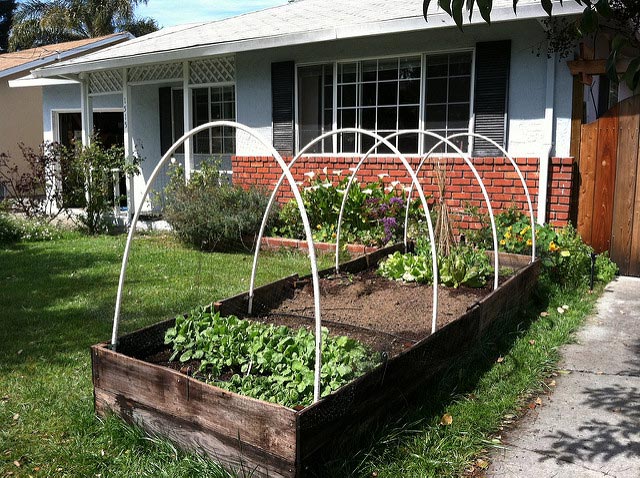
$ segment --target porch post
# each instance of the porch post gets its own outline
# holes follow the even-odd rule
[[[192,93],[189,87],[190,70],[188,61],[183,61],[183,109],[184,115],[183,119],[184,129],[184,134],[192,129]],[[188,182],[191,177],[191,172],[193,168],[193,161],[192,138],[188,137],[184,143],[185,173],[185,181]]]
[[[537,207],[537,220],[538,224],[544,224],[546,220],[548,183],[549,179],[549,169],[550,157],[553,146],[554,118],[555,73],[556,54],[551,54],[547,60],[546,83],[545,117],[544,122],[544,143],[541,148],[539,171],[539,182]]]
[[[130,130],[129,99],[131,95],[131,90],[128,81],[128,72],[127,68],[123,68],[121,72],[123,88],[122,90],[123,112],[124,149],[126,161],[129,162],[134,153],[132,137]],[[134,176],[130,173],[127,177],[127,225],[131,224],[131,220],[135,209],[135,199]]]
[[[93,131],[93,108],[92,99],[89,94],[89,78],[85,75],[81,75],[81,113],[82,135],[82,145],[86,147],[90,145]]]

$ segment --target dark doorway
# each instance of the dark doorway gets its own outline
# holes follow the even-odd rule
[[[115,145],[124,146],[124,121],[122,112],[94,112],[93,116],[94,130],[103,146],[107,148]],[[68,207],[84,207],[86,203],[83,180],[81,174],[70,171],[68,165],[62,164],[64,179],[62,184],[64,205]],[[81,112],[58,113],[59,139],[62,145],[72,150],[76,144],[81,144],[82,130]],[[126,191],[126,177],[120,173],[119,182],[120,191]],[[126,195],[121,195],[117,202],[120,207],[127,207]]]

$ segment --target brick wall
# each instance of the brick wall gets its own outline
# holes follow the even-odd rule
[[[523,211],[527,212],[526,198],[518,176],[508,159],[499,157],[490,158],[473,158],[473,163],[484,182],[494,212],[500,212],[514,206]],[[446,174],[445,199],[456,220],[470,222],[469,217],[463,212],[467,206],[477,207],[481,212],[486,210],[482,191],[472,172],[461,158],[443,158],[439,161]],[[569,222],[571,195],[573,158],[553,158],[550,167],[547,209],[547,221],[555,226],[561,227]],[[244,187],[261,186],[271,191],[282,172],[273,157],[232,157],[234,183]],[[331,178],[352,174],[349,169],[356,166],[360,158],[348,157],[326,157],[315,156],[301,158],[291,170],[296,181],[304,181],[306,172],[312,171],[324,178],[323,169],[327,167],[327,172]],[[399,182],[398,187],[409,186],[411,182],[406,170],[399,160],[388,157],[376,157],[368,160],[359,171],[358,178],[363,183],[378,181],[380,174],[389,174],[382,179],[389,186],[394,180]],[[516,162],[521,170],[529,188],[535,214],[537,207],[539,176],[538,172],[539,158],[516,158]],[[426,196],[438,197],[438,186],[432,162],[424,164],[418,176]],[[292,198],[291,189],[285,180],[278,195],[279,202],[283,202]],[[412,168],[416,170],[420,157],[407,158]],[[284,158],[285,162],[290,162],[292,158]],[[469,224],[473,227],[478,224]]]

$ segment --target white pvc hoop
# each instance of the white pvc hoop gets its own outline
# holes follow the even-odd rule
[[[316,138],[306,145],[292,160],[288,166],[290,168],[300,159],[303,154],[317,143],[331,136],[343,133],[355,133],[367,135],[377,140],[379,144],[383,144],[388,147],[399,157],[406,169],[414,184],[419,185],[417,178],[411,167],[402,153],[394,146],[381,136],[372,132],[358,128],[344,128],[337,130],[328,132]],[[433,295],[432,331],[435,331],[438,305],[437,278],[437,256],[434,249],[432,252],[432,262],[434,282]],[[258,236],[257,245],[261,244],[268,216],[274,203],[278,191],[284,179],[284,175],[282,175],[276,184],[269,201]],[[429,231],[430,240],[434,245],[435,239],[428,206],[421,188],[418,188],[419,195],[424,209]],[[252,300],[259,253],[259,247],[255,250],[254,261],[251,279],[249,297],[249,308],[248,313],[250,314],[252,310]],[[338,254],[338,249],[336,249],[336,254]],[[338,241],[335,245],[338,247]]]
[[[409,133],[416,133],[433,137],[441,141],[430,149],[425,157],[423,157],[416,170],[417,175],[425,161],[441,143],[445,143],[453,148],[455,152],[459,154],[470,168],[480,187],[489,213],[492,231],[494,251],[494,290],[498,289],[499,277],[499,263],[498,250],[497,231],[495,223],[494,216],[490,200],[483,181],[479,175],[476,168],[473,165],[467,154],[464,153],[454,144],[449,139],[455,135],[445,138],[430,131],[420,130],[408,130],[390,134],[390,137],[393,137]],[[408,199],[405,218],[404,242],[407,243],[407,232],[408,222],[409,202],[413,189],[413,184],[410,189],[407,195]]]
[[[518,175],[526,196],[529,212],[531,225],[532,239],[532,243],[531,262],[535,261],[536,247],[536,227],[530,192],[520,168],[510,154],[501,146],[493,140],[481,134],[468,132],[469,133],[459,133],[448,136],[448,139],[464,136],[478,138],[488,142],[497,148],[508,158]]]
[[[461,156],[472,171],[480,186],[490,215],[491,220],[494,248],[494,291],[498,286],[498,275],[499,267],[497,233],[493,213],[489,197],[483,182],[475,168],[467,156],[454,144],[447,138],[427,130],[413,129],[415,130],[406,130],[395,132],[384,138],[388,140],[404,134],[419,134],[425,136],[430,136],[440,140],[438,144],[430,150],[427,156],[423,158],[415,172],[416,178],[424,161],[433,151],[438,145],[444,142],[453,148],[455,152]],[[417,180],[414,184],[413,181],[407,196],[407,202],[405,219],[404,242],[406,247],[407,241],[408,212],[410,202],[411,194],[415,185],[418,184],[418,192],[422,194],[422,188],[419,187]],[[436,256],[435,247],[435,243],[432,239],[432,257]],[[368,154],[380,144],[376,144],[371,149]],[[437,276],[434,276],[434,283],[437,284]],[[435,320],[432,328],[435,333]],[[343,198],[343,206],[345,201]]]
[[[112,349],[115,350],[117,346],[118,332],[123,289],[126,273],[126,269],[132,241],[143,205],[153,184],[161,169],[181,144],[187,139],[205,129],[222,126],[234,127],[247,133],[256,139],[270,151],[283,171],[283,175],[289,182],[300,211],[307,239],[309,259],[310,259],[314,291],[314,303],[316,326],[316,358],[314,374],[314,402],[320,399],[320,382],[321,356],[319,352],[321,348],[320,307],[319,283],[315,250],[308,219],[299,190],[289,169],[279,153],[265,140],[252,129],[242,124],[230,121],[216,121],[201,125],[187,132],[174,143],[164,155],[154,169],[149,179],[130,226],[123,257],[118,286],[111,343]],[[258,242],[257,251],[261,242]]]

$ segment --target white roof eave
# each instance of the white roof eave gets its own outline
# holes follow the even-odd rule
[[[455,23],[448,14],[441,12],[429,15],[427,23],[422,16],[403,18],[316,30],[264,37],[248,38],[242,40],[191,46],[184,48],[98,60],[46,66],[32,71],[33,76],[41,78],[128,67],[177,61],[256,50],[347,39],[448,27],[454,27]],[[492,13],[492,24],[504,22],[546,17],[546,14],[539,3],[519,6],[515,18],[512,8],[504,8],[494,9]],[[554,16],[574,15],[581,12],[583,8],[576,3],[565,2],[564,7],[555,9]],[[481,24],[485,23],[477,11],[471,20],[465,19],[465,26]]]

